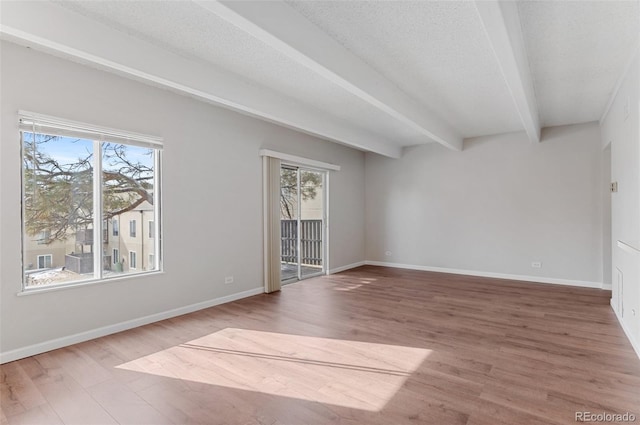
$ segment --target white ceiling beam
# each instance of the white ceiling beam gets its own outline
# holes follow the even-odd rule
[[[399,158],[402,153],[402,148],[378,136],[355,127],[345,121],[333,118],[312,107],[304,105],[264,87],[260,87],[213,66],[190,60],[92,20],[53,3],[52,2],[2,2],[0,20],[0,38],[128,77],[190,96],[299,131],[362,150],[374,152],[388,157]]]
[[[476,0],[475,5],[483,24],[486,33],[491,44],[506,83],[510,91],[528,137],[533,142],[539,142],[541,131],[532,77],[526,52],[516,1]]]
[[[309,21],[295,10],[282,1],[226,1],[194,0],[201,6],[302,65],[399,121],[425,135],[425,142],[435,141],[451,149],[462,150],[463,142],[461,135],[433,113],[400,90],[375,70]]]

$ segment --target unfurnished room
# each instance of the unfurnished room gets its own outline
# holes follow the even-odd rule
[[[0,0],[0,425],[158,425],[162,424],[245,425],[556,425],[582,423],[640,424],[640,1],[496,0],[404,1]]]

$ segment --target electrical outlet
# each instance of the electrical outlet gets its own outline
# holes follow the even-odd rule
[[[232,284],[234,281],[234,277],[232,276],[227,276],[226,278],[225,276],[224,283],[227,284]]]
[[[532,262],[531,265],[532,268],[540,268],[542,267],[542,263],[540,262]]]
[[[392,252],[390,251],[386,251],[385,254],[385,256],[391,256],[392,254]]]

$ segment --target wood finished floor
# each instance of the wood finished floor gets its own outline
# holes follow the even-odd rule
[[[640,364],[609,306],[609,291],[365,266],[336,275],[314,279],[287,286],[281,293],[257,296],[17,361],[1,366],[1,424],[329,424],[537,424],[575,424],[574,411],[622,413],[630,411],[640,418]]]

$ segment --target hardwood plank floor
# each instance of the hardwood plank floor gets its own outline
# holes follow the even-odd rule
[[[575,411],[618,413],[632,412],[640,423],[640,362],[620,328],[609,305],[609,291],[367,266],[331,276],[317,278],[286,286],[279,294],[261,295],[2,365],[0,424],[328,424],[465,424],[470,425],[575,424]]]

